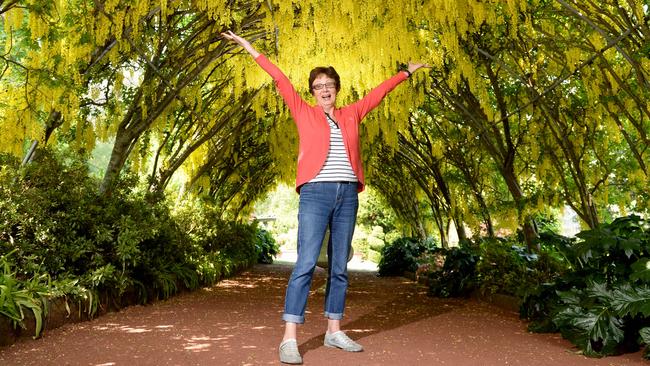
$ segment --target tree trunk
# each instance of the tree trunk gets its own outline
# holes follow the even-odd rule
[[[540,249],[538,244],[535,243],[538,235],[534,221],[528,217],[523,217],[524,205],[524,195],[520,188],[517,178],[512,169],[507,169],[501,170],[507,186],[515,202],[519,217],[519,221],[523,228],[523,233],[526,244],[529,251],[536,251]]]
[[[124,165],[133,147],[133,141],[130,136],[130,134],[124,133],[122,134],[118,134],[114,143],[110,159],[102,182],[99,190],[101,195],[109,196],[111,195],[115,184]]]
[[[440,243],[443,248],[449,248],[448,232],[447,227],[444,222],[444,218],[441,212],[442,211],[437,203],[431,202],[431,207],[434,215],[434,220],[439,231]]]

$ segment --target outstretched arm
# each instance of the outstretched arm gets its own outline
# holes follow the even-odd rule
[[[247,40],[231,31],[227,31],[220,34],[225,38],[238,44],[244,48],[255,60],[260,54]]]
[[[224,38],[234,42],[241,46],[254,58],[255,62],[271,76],[274,80],[277,88],[280,94],[292,113],[295,115],[299,114],[300,110],[307,105],[297,92],[285,74],[262,54],[259,53],[247,40],[231,31],[228,31],[221,34]]]
[[[416,71],[421,68],[430,66],[426,64],[409,62],[408,67],[404,70],[399,72],[395,75],[382,83],[376,87],[360,100],[351,105],[356,111],[359,121],[360,122],[369,112],[380,104],[384,97],[394,89],[398,85],[409,77]]]

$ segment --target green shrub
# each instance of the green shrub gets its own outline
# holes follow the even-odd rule
[[[39,269],[55,277],[60,274],[72,271],[83,273],[97,264],[97,253],[102,251],[97,245],[96,235],[110,243],[109,228],[97,223],[94,215],[102,210],[97,204],[96,183],[87,177],[87,170],[81,159],[73,155],[65,159],[48,150],[39,150],[36,161],[21,170],[16,166],[6,167],[0,173],[0,254],[16,248],[16,264],[21,270],[18,276],[31,277],[29,262],[38,263]]]
[[[362,227],[359,232],[355,232],[355,236],[353,240],[353,245],[355,252],[361,254],[362,259],[371,261],[375,263],[379,263],[381,256],[381,251],[389,240],[393,241],[401,237],[393,232],[388,233],[390,234],[384,234],[383,227],[378,225],[370,227]],[[371,229],[369,233],[366,232],[367,229]]]
[[[380,251],[376,251],[371,249],[368,249],[366,258],[365,259],[374,263],[378,263],[377,264],[381,261],[382,256]]]
[[[494,239],[484,239],[480,241],[480,260],[477,265],[477,275],[480,282],[479,288],[483,294],[492,294],[499,293],[513,295],[517,294],[518,286],[526,274],[526,261],[513,249],[513,245],[505,240],[496,238]]]
[[[368,259],[370,249],[366,234],[361,229],[355,233],[352,243],[353,248],[355,253],[359,253],[364,260]]]
[[[261,246],[267,246],[269,256],[277,247],[272,246],[271,241],[272,237],[266,238],[266,234],[263,234],[265,244],[260,243],[259,231],[256,224],[244,224],[224,221],[220,216],[220,211],[213,207],[209,203],[194,201],[176,210],[174,217],[183,233],[187,235],[192,250],[188,255],[188,260],[196,270],[201,284],[211,284],[224,277],[231,275],[234,271],[256,263],[259,258]]]
[[[477,287],[476,266],[479,256],[474,253],[474,249],[468,246],[462,246],[449,249],[441,249],[437,252],[444,256],[444,264],[441,269],[430,272],[428,276],[429,284],[429,294],[433,296],[446,298],[451,297],[468,296]]]
[[[378,271],[380,276],[398,276],[402,275],[407,271],[415,273],[418,267],[417,258],[424,252],[432,249],[432,243],[425,241],[424,242],[413,238],[404,237],[396,240],[382,248],[381,253],[381,258],[378,265]]]
[[[274,258],[279,252],[279,247],[270,232],[261,228],[257,228],[257,239],[255,243],[257,254],[258,252],[258,263],[269,264],[273,263]]]
[[[84,157],[66,150],[41,149],[37,152],[36,159],[23,169],[16,160],[0,158],[0,255],[4,260],[0,313],[12,319],[16,326],[20,325],[25,311],[34,311],[38,323],[44,308],[42,298],[55,296],[83,302],[88,316],[93,316],[101,304],[107,301],[118,306],[125,292],[136,294],[142,303],[158,298],[166,298],[184,288],[192,289],[204,284],[211,284],[257,261],[259,255],[270,256],[276,248],[268,237],[259,235],[256,226],[224,221],[207,202],[189,201],[173,213],[164,197],[152,197],[137,188],[137,176],[124,173],[109,198],[98,194],[98,180],[89,176]]]
[[[422,263],[428,268],[421,268],[421,275],[427,275],[430,295],[441,297],[449,297],[466,296],[477,288],[483,294],[504,294],[516,296],[520,298],[529,297],[545,283],[557,278],[566,268],[566,263],[558,252],[543,246],[539,253],[529,253],[524,246],[518,245],[509,239],[489,238],[482,238],[474,242],[469,241],[462,243],[459,248],[439,249],[429,255],[431,263]],[[444,262],[440,266],[439,261]]]
[[[481,294],[503,294],[516,296],[523,299],[530,290],[552,281],[566,271],[567,264],[556,250],[547,246],[541,246],[541,250],[537,253],[529,253],[525,246],[508,240],[495,238],[496,239],[483,239],[479,240],[480,258],[476,268]]]

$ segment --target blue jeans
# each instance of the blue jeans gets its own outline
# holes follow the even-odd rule
[[[298,218],[298,237],[297,260],[289,281],[286,292],[283,320],[295,323],[304,323],[304,315],[313,274],[327,227],[330,227],[330,238],[328,246],[328,276],[324,308],[326,317],[330,319],[342,319],[345,305],[345,298],[348,285],[347,262],[356,221],[358,202],[357,184],[321,182],[303,184],[301,188],[300,195]]]

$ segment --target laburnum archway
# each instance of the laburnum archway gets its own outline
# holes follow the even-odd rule
[[[638,0],[606,2],[550,0],[288,1],[108,1],[78,2],[61,0],[52,2],[24,1],[0,2],[5,49],[0,59],[0,150],[29,159],[33,150],[26,147],[64,141],[84,150],[92,150],[97,141],[110,141],[112,150],[100,190],[107,196],[125,168],[147,177],[149,190],[163,193],[174,178],[180,180],[184,194],[211,195],[227,216],[246,216],[251,203],[278,181],[293,181],[296,147],[295,129],[268,76],[246,55],[219,35],[230,28],[249,39],[283,69],[307,99],[307,74],[314,65],[334,65],[343,79],[340,104],[357,99],[410,60],[423,60],[433,67],[394,92],[363,124],[364,156],[369,184],[376,187],[419,236],[431,235],[433,229],[445,244],[447,228],[453,222],[461,238],[466,236],[465,227],[492,236],[498,228],[521,229],[531,250],[537,231],[534,218],[551,208],[570,206],[588,227],[597,227],[603,211],[614,204],[622,210],[647,211],[649,207],[650,119],[650,35],[648,5]]]

